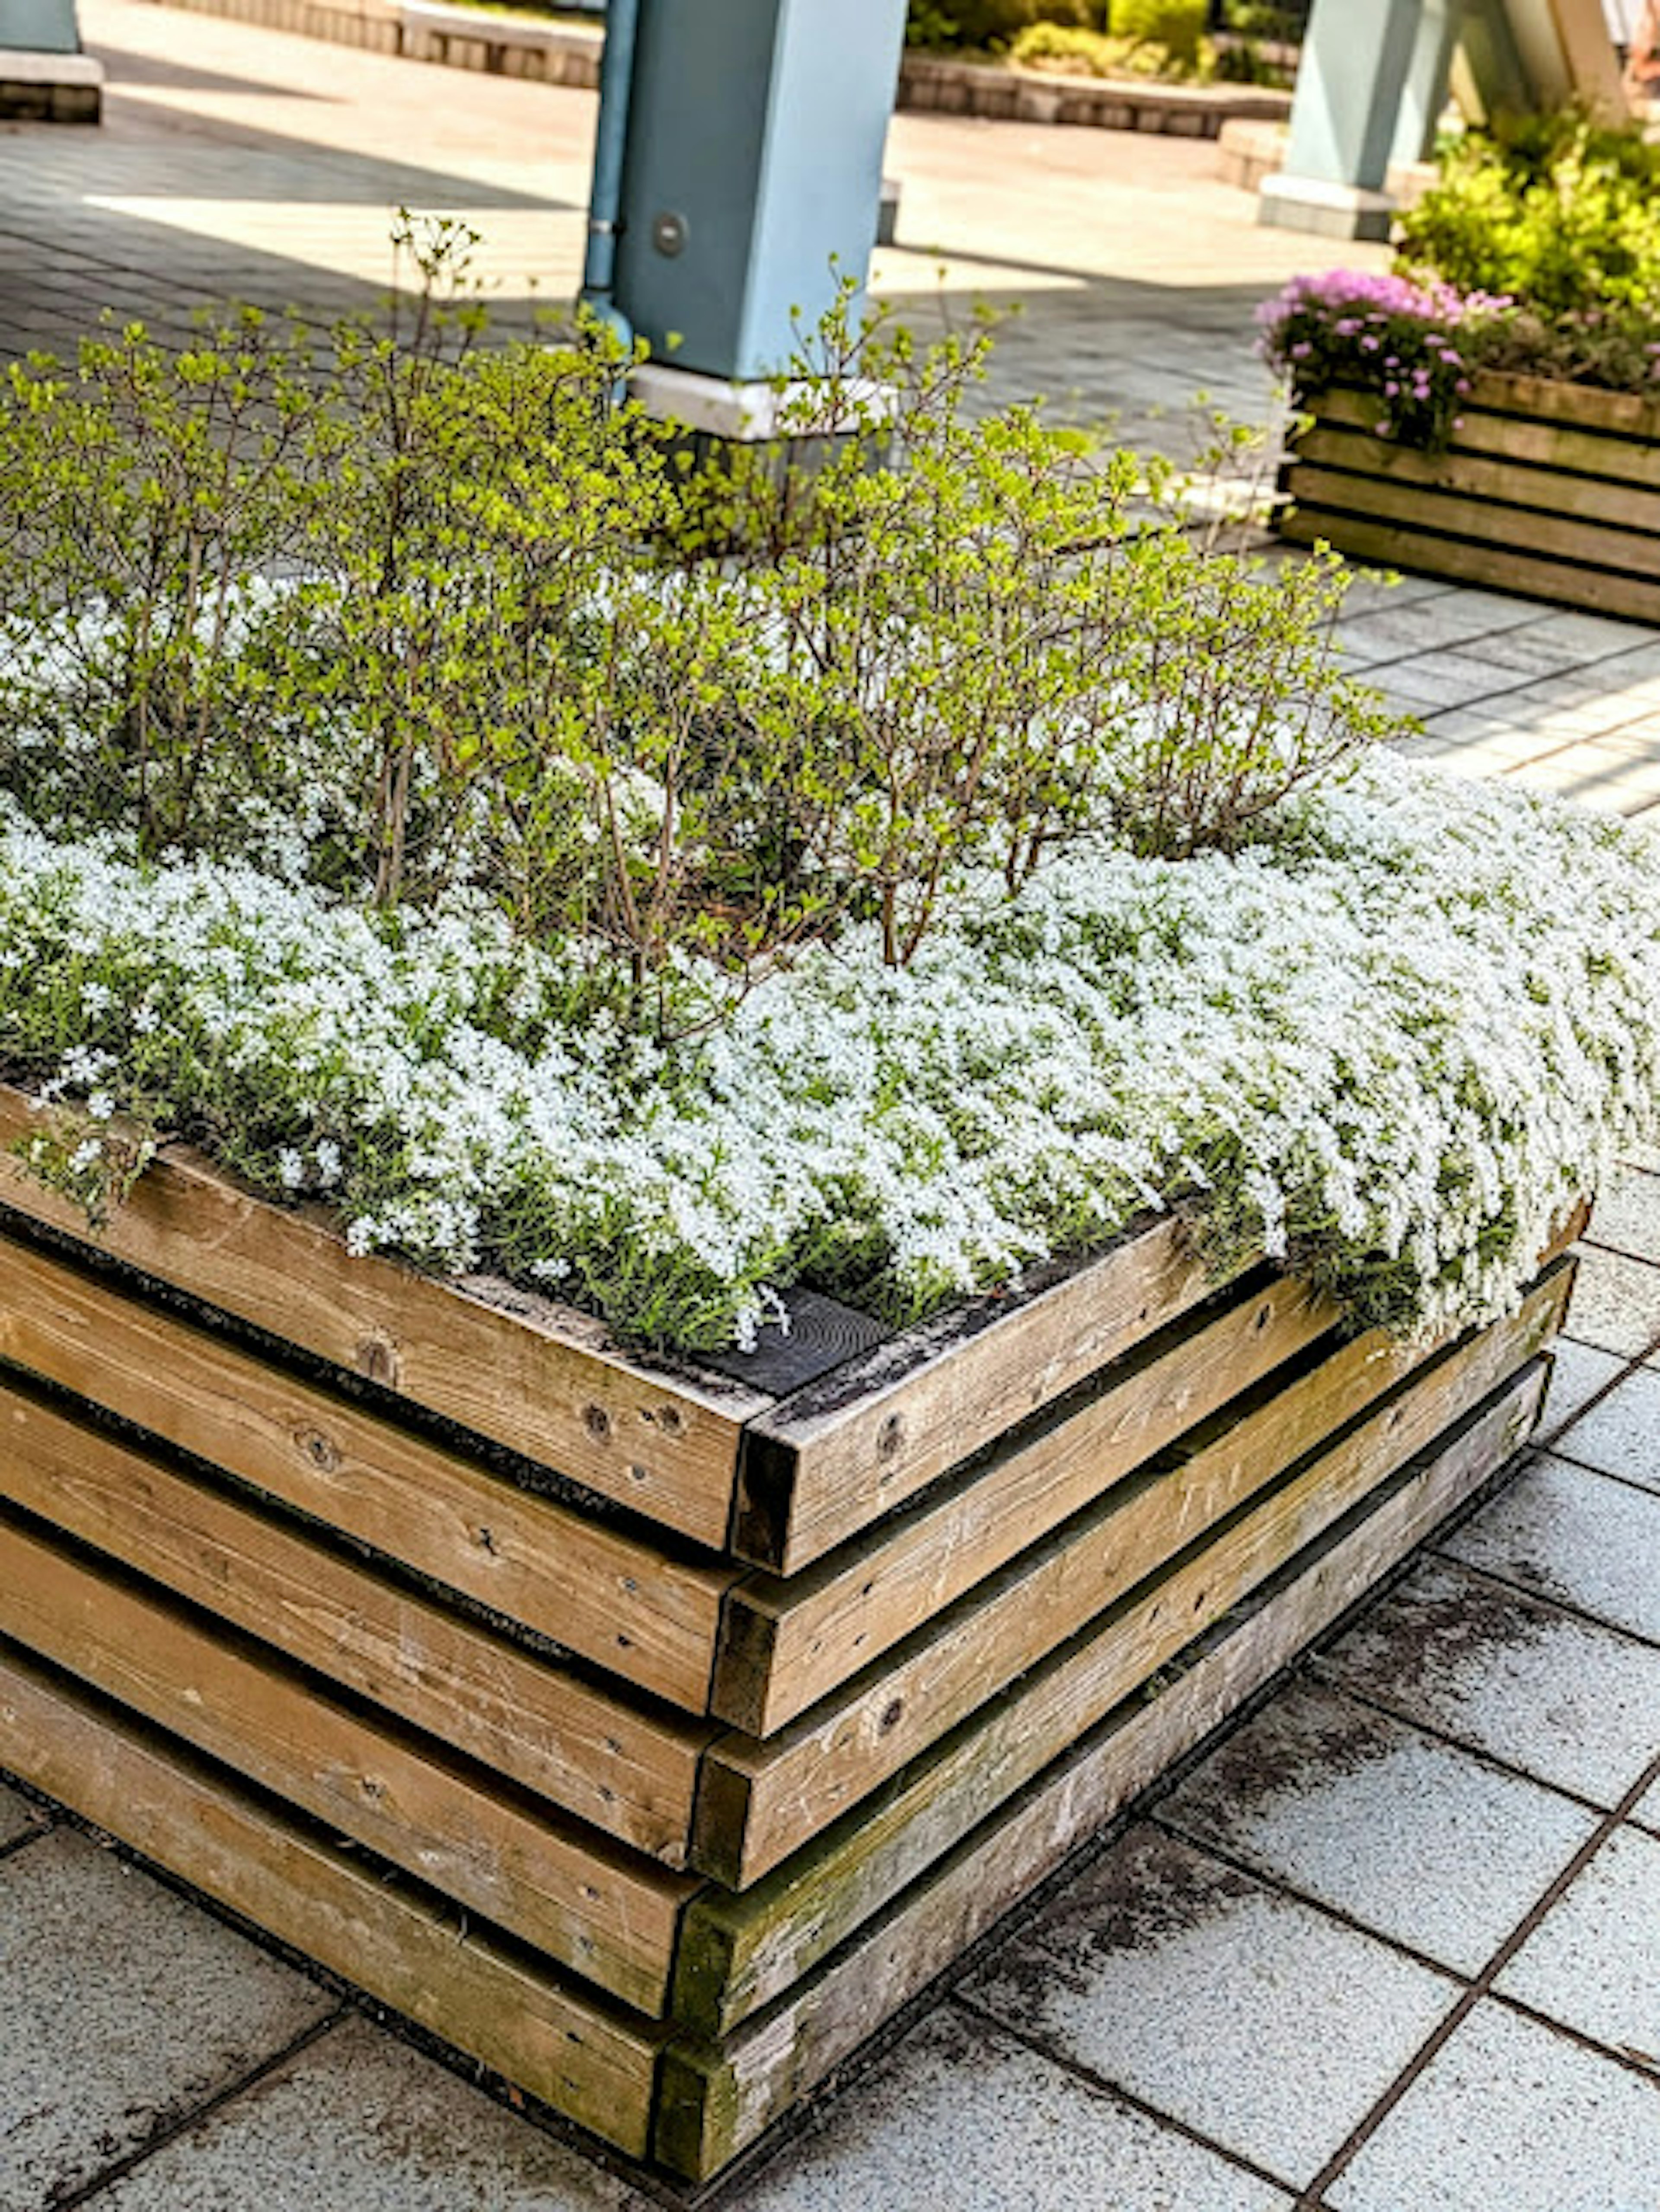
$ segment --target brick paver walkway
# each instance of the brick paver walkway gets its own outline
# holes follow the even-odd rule
[[[1660,2204],[1660,1153],[1639,1159],[1600,1209],[1542,1443],[1516,1484],[1438,1547],[1208,1758],[994,1942],[969,1974],[729,2191],[740,2212],[1654,2212]],[[0,1789],[0,2212],[641,2212],[654,2196],[520,2118],[87,1835]],[[100,134],[0,127],[0,352],[65,343],[104,304],[179,331],[192,303],[231,294],[326,314],[368,302],[387,280],[387,215],[399,203],[467,215],[509,323],[574,283],[593,106],[587,95],[429,70],[256,33],[129,0],[81,0],[85,27],[112,72],[107,125]],[[1207,148],[1026,127],[900,118],[890,163],[904,178],[903,251],[885,256],[879,281],[915,310],[962,312],[972,295],[1026,304],[998,363],[1000,391],[1049,391],[1086,414],[1117,407],[1137,435],[1199,386],[1252,417],[1269,401],[1250,346],[1250,306],[1315,249],[1254,228],[1250,202],[1213,181]],[[1411,580],[1392,594],[1364,586],[1343,634],[1350,656],[1423,724],[1419,751],[1640,814],[1660,804],[1660,637],[1643,629]]]

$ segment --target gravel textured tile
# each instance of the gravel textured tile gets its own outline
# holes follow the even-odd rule
[[[100,2212],[619,2212],[634,2200],[626,2187],[597,2166],[361,2018],[347,2021],[143,2163],[100,2200]]]
[[[1646,1354],[1660,1338],[1660,1266],[1592,1247],[1584,1250],[1570,1311],[1571,1331],[1577,1340],[1632,1359]]]
[[[1645,2212],[1660,2202],[1660,2086],[1490,2001],[1476,2007],[1325,2195],[1332,2212]]]
[[[1644,2057],[1660,2077],[1660,1838],[1627,1826],[1612,1834],[1506,1966],[1496,1989],[1627,2055]]]
[[[1554,1348],[1554,1364],[1541,1425],[1541,1434],[1549,1437],[1577,1418],[1586,1403],[1622,1371],[1626,1363],[1616,1354],[1566,1339],[1559,1339]],[[1660,1424],[1660,1411],[1657,1411],[1657,1422]]]
[[[943,2212],[1077,2212],[1088,2206],[1116,2212],[1281,2212],[1291,2198],[1106,2093],[1093,2089],[996,2030],[949,2008],[933,2015],[830,2109],[810,2133],[735,2192],[729,2212],[879,2212],[884,2208],[933,2207]]]
[[[1543,1457],[1448,1540],[1444,1548],[1463,1561],[1543,1595],[1576,1606],[1614,1626],[1660,1644],[1660,1495],[1552,1457]]]
[[[1602,1401],[1554,1438],[1553,1448],[1565,1457],[1660,1492],[1660,1370],[1644,1366],[1635,1370]]]
[[[37,1832],[40,1824],[27,1802],[15,1791],[0,1785],[0,1847]]]
[[[1594,1831],[1596,1815],[1536,1784],[1497,1771],[1474,1757],[1316,1682],[1291,1686],[1230,1739],[1159,1808],[1160,1816],[1197,1842],[1213,1845],[1462,1973],[1475,1975]]]
[[[1062,1893],[970,1982],[970,1991],[1001,2019],[1293,2186],[1307,2184],[1456,1999],[1456,1984],[1183,1843],[1140,1827]]]
[[[1598,1193],[1589,1236],[1596,1244],[1651,1262],[1660,1262],[1660,1175],[1627,1164]]]
[[[332,1997],[208,1915],[76,1831],[62,1827],[7,1860],[0,1875],[0,2212],[35,2212],[278,2051],[332,2007]]]
[[[1319,1663],[1324,1675],[1412,1719],[1417,1719],[1546,1782],[1611,1808],[1635,1784],[1660,1747],[1660,1655],[1649,1646],[1469,1573],[1452,1560],[1428,1560],[1372,1609]]]

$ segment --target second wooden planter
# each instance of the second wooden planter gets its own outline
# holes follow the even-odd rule
[[[1616,616],[1660,622],[1660,400],[1529,377],[1481,374],[1445,453],[1428,455],[1376,434],[1389,404],[1374,392],[1335,388],[1305,402],[1310,422],[1295,435],[1280,483],[1289,502],[1278,520],[1283,535],[1305,544],[1323,539],[1352,558]]]
[[[1566,1239],[1511,1319],[1427,1352],[1342,1334],[1327,1304],[1266,1266],[1218,1286],[1165,1220],[1023,1291],[884,1340],[855,1316],[808,1301],[800,1341],[745,1374],[637,1361],[578,1315],[488,1282],[450,1285],[347,1254],[325,1219],[271,1207],[178,1149],[163,1155],[95,1247],[72,1213],[8,1165],[0,1176],[0,1765],[624,2150],[696,2179],[718,2172],[1063,1858],[1316,1636],[1505,1462],[1532,1428],[1573,1278]],[[27,1102],[0,1091],[0,1146],[27,1127]]]

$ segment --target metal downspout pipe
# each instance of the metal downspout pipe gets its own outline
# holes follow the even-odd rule
[[[634,332],[614,299],[617,245],[641,0],[609,0],[600,71],[599,103],[581,302],[627,353],[632,351]]]

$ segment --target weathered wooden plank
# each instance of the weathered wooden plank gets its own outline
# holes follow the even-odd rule
[[[1267,1387],[1266,1402],[1220,1419],[1219,1434],[1128,1485],[1135,1534],[1118,1553],[1116,1493],[1081,1516],[1081,1531],[1063,1530],[960,1601],[942,1620],[769,1740],[728,1736],[706,1753],[695,1818],[691,1863],[732,1889],[746,1888],[1072,1633],[1093,1639],[1113,1698],[1154,1672],[1201,1622],[1233,1603],[1285,1557],[1545,1344],[1560,1328],[1572,1279],[1572,1261],[1558,1262],[1517,1314],[1416,1367],[1394,1395],[1323,1449],[1336,1423],[1316,1418],[1298,1395]],[[1386,1383],[1408,1355],[1381,1342],[1361,1361],[1353,1345],[1334,1357],[1357,1390],[1367,1390],[1370,1368]],[[1170,1576],[1143,1583],[1152,1564],[1188,1545]],[[1069,1724],[1046,1738],[1050,1756],[1080,1730]]]
[[[1098,1391],[1080,1405],[1070,1397],[1044,1419],[908,1515],[882,1522],[792,1579],[753,1575],[730,1592],[710,1709],[750,1735],[769,1736],[994,1572],[1168,1443],[1336,1325],[1335,1306],[1295,1281],[1279,1276],[1221,1294],[1213,1313],[1182,1317],[1104,1371]]]
[[[1643,393],[1619,392],[1564,380],[1505,372],[1482,371],[1473,380],[1472,397],[1478,404],[1500,412],[1577,427],[1589,427],[1649,444],[1660,439],[1660,398]]]
[[[344,1699],[223,1626],[0,1514],[0,1632],[389,1860],[648,2014],[662,2010],[679,1911],[696,1883],[631,1854],[391,1722],[373,1725]]]
[[[677,1990],[676,2016],[706,2025],[711,2039],[678,2039],[666,2056],[654,2147],[660,2160],[692,2179],[714,2174],[963,1952],[1082,1841],[1187,1753],[1432,1532],[1516,1450],[1538,1418],[1547,1368],[1538,1360],[1287,1563],[1247,1607],[1220,1622],[1173,1662],[1153,1698],[1129,1698],[1009,1808],[985,1822],[808,1979],[801,1977],[848,1934],[842,1924],[821,1936],[804,1916],[758,1930],[743,1898],[714,1903],[713,1917],[691,1925]],[[776,2003],[721,2043],[712,2040],[768,1996]]]
[[[353,1258],[320,1208],[283,1209],[248,1193],[185,1146],[166,1146],[95,1241],[78,1210],[32,1178],[9,1148],[39,1125],[26,1096],[0,1085],[0,1206],[74,1237],[192,1297],[508,1446],[709,1547],[721,1547],[727,1535],[741,1425],[772,1401],[737,1383],[644,1362],[622,1352],[600,1323],[550,1301],[484,1279],[440,1280],[382,1257]]]
[[[390,1878],[381,1863],[338,1849],[327,1833],[15,1648],[0,1644],[0,1764],[173,1874],[635,2156],[645,2154],[662,2031],[573,1987],[517,1947],[480,1930],[426,1889]]]
[[[1003,1298],[982,1298],[893,1339],[751,1420],[745,1433],[733,1547],[739,1557],[780,1574],[793,1575],[1201,1300],[1216,1285],[1177,1220],[1165,1217],[1129,1233],[1091,1261],[1036,1279],[1031,1288]]]
[[[1568,472],[1611,484],[1660,490],[1660,448],[1651,441],[1567,421],[1543,422],[1483,408],[1474,398],[1464,406],[1447,449],[1450,454],[1476,454]],[[1349,427],[1371,434],[1387,405],[1376,393],[1335,390],[1320,396],[1310,409],[1317,423]]]
[[[1651,623],[1660,621],[1660,584],[1436,533],[1432,530],[1381,521],[1308,503],[1298,486],[1298,471],[1292,469],[1287,482],[1298,503],[1276,517],[1279,533],[1300,544],[1328,544],[1353,560],[1419,573],[1614,617]]]
[[[660,1711],[642,1711],[562,1666],[459,1619],[206,1484],[0,1382],[0,1496],[134,1570],[669,1866],[684,1865],[698,1759],[714,1731]]]
[[[1509,455],[1493,457],[1453,448],[1433,455],[1361,433],[1316,425],[1298,441],[1298,465],[1374,477],[1438,495],[1456,495],[1491,501],[1506,515],[1511,529],[1530,527],[1513,512],[1521,507],[1617,531],[1632,529],[1660,538],[1660,487],[1653,490],[1572,474],[1555,466],[1520,465]],[[1619,553],[1624,541],[1616,535],[1611,538],[1604,565],[1624,567]]]
[[[735,1571],[704,1565],[520,1486],[337,1395],[65,1262],[0,1235],[0,1358],[88,1399],[360,1541],[696,1713],[705,1709],[722,1595]]]
[[[1298,503],[1325,512],[1340,512],[1409,529],[1431,530],[1501,549],[1523,544],[1531,555],[1572,566],[1585,566],[1655,584],[1660,581],[1660,541],[1606,523],[1520,509],[1493,500],[1388,478],[1371,473],[1341,471],[1298,461],[1292,471],[1287,488]]]

